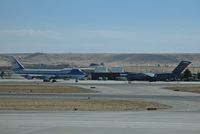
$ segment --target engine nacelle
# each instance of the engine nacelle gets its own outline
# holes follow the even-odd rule
[[[34,78],[32,76],[28,75],[26,75],[25,78],[29,80],[32,80]]]

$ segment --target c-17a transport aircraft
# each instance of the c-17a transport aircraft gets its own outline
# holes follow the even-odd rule
[[[191,62],[189,61],[181,61],[177,67],[171,72],[167,73],[128,73],[124,74],[128,81],[153,81],[151,82],[156,81],[171,81],[179,79],[180,76],[182,72],[186,69],[189,64],[191,64]]]
[[[50,82],[52,79],[52,82],[56,82],[56,79],[67,79],[69,78],[76,79],[77,82],[79,78],[80,79],[86,76],[86,73],[81,70],[82,69],[76,68],[66,68],[58,70],[59,69],[27,69],[14,57],[13,56],[15,63],[15,67],[13,71],[17,74],[21,75],[22,76],[27,79],[35,79],[33,78],[39,79],[43,79],[44,82]]]

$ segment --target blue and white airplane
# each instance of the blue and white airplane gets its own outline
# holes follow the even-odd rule
[[[68,78],[76,79],[76,81],[77,81],[82,78],[86,76],[86,73],[81,70],[82,69],[76,68],[66,68],[58,70],[56,69],[27,69],[14,57],[13,56],[15,63],[15,67],[13,71],[17,74],[21,75],[22,76],[27,79],[35,79],[33,78],[39,79],[43,79],[43,82],[50,82],[52,79],[52,82],[56,82],[56,79],[70,79]]]

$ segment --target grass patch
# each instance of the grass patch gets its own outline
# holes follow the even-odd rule
[[[78,110],[83,111],[123,111],[148,110],[148,108],[165,109],[170,107],[166,105],[163,105],[158,103],[141,101],[135,101],[115,100],[55,100],[37,99],[1,99],[0,102],[0,110],[42,110],[47,111],[45,110],[52,111],[74,111]]]
[[[198,85],[176,85],[178,86],[166,87],[164,88],[167,89],[175,91],[185,92],[200,93],[200,86]]]
[[[37,85],[36,84],[30,85],[20,85],[16,84],[18,85],[0,85],[0,93],[93,93],[97,91],[94,90],[81,88],[79,87],[68,86],[54,85],[43,84]]]

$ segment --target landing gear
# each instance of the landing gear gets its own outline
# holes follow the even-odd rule
[[[53,78],[52,83],[56,82],[56,79],[54,79]]]
[[[56,82],[56,79],[52,79],[52,81],[49,79],[43,79],[43,82],[52,82],[52,83]]]
[[[44,79],[43,82],[50,82],[49,78],[48,80]]]
[[[0,76],[3,80],[5,75],[6,75],[4,71],[3,70],[0,74]]]

